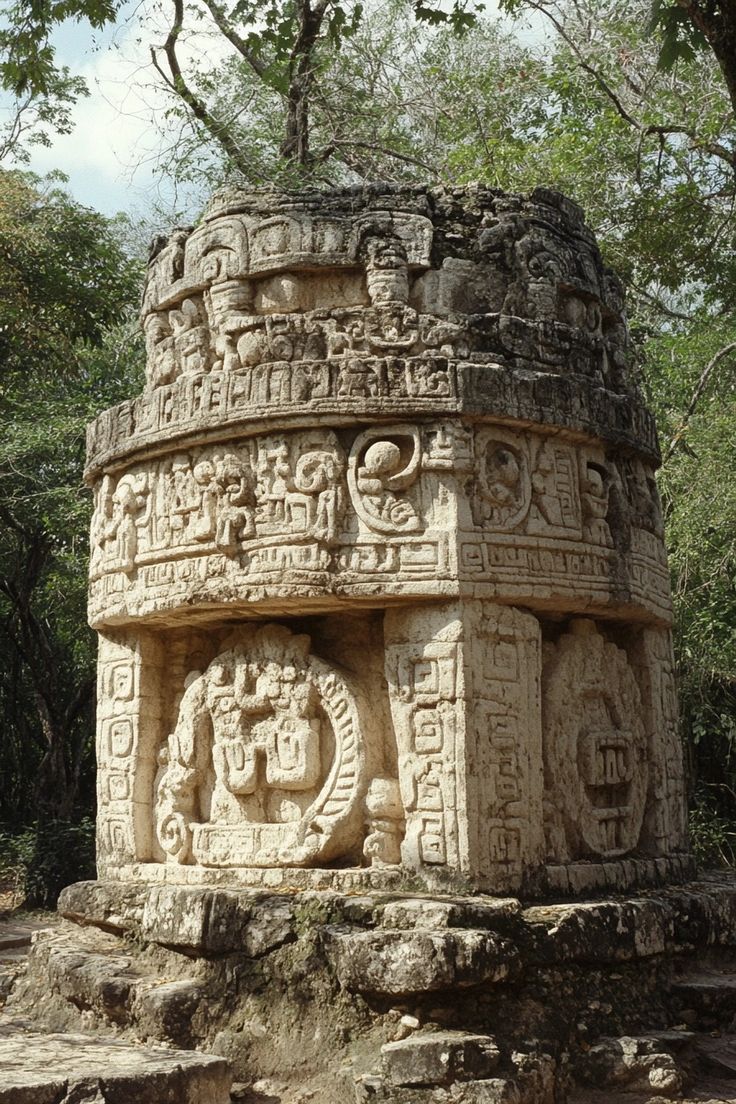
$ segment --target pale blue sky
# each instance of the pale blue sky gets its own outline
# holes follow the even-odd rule
[[[161,135],[153,123],[154,112],[160,113],[163,103],[162,93],[154,86],[146,45],[137,42],[137,21],[124,18],[141,7],[129,1],[117,25],[95,32],[87,24],[68,21],[56,31],[54,38],[58,61],[86,79],[90,95],[79,100],[74,110],[75,127],[72,133],[55,137],[50,147],[35,147],[29,168],[40,174],[59,169],[69,177],[68,189],[77,200],[110,215],[123,211],[144,216],[152,214],[155,208],[191,210],[193,198],[185,192],[177,191],[164,174],[154,172],[161,145]]]
[[[165,138],[153,117],[162,120],[166,97],[149,61],[150,24],[156,25],[157,0],[128,0],[116,25],[94,33],[88,25],[69,21],[59,28],[54,38],[58,61],[85,78],[91,95],[80,100],[74,109],[75,129],[70,135],[57,136],[48,148],[36,147],[29,167],[40,175],[58,169],[69,177],[68,189],[77,200],[110,216],[122,210],[164,225],[175,211],[184,218],[192,217],[200,207],[204,197],[175,186],[165,172],[155,172]],[[205,43],[208,61],[217,61],[216,53],[227,49],[220,36]],[[148,20],[149,29],[139,42],[141,18]],[[159,21],[159,35],[154,29],[152,41],[162,41],[166,34]],[[496,7],[494,0],[489,0],[487,12]]]

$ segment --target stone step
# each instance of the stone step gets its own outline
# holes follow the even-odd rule
[[[8,953],[29,948],[34,933],[45,928],[47,924],[23,918],[7,920],[0,923],[0,961],[4,961]]]
[[[555,1064],[550,1056],[542,1054],[527,1055],[519,1053],[507,1055],[504,1062],[494,1037],[462,1031],[442,1031],[429,1030],[417,1032],[404,1039],[384,1044],[381,1049],[381,1070],[355,1079],[355,1104],[552,1104],[554,1097]]]
[[[573,1072],[577,1081],[596,1089],[623,1090],[630,1094],[640,1093],[671,1098],[678,1097],[682,1090],[684,1079],[683,1070],[671,1052],[673,1048],[665,1043],[656,1034],[601,1038],[574,1062]]]
[[[666,1104],[662,1097],[654,1097],[649,1093],[603,1090],[586,1090],[572,1092],[567,1098],[566,1104]],[[716,1079],[701,1080],[677,1100],[677,1104],[736,1104],[736,1097],[729,1082],[722,1082]]]
[[[203,985],[188,977],[161,977],[149,972],[140,955],[119,952],[125,949],[120,940],[101,932],[62,925],[58,930],[45,933],[35,944],[29,957],[29,971],[43,977],[52,999],[60,999],[78,1011],[91,1013],[98,1018],[102,1031],[111,1025],[123,1029],[133,1027],[137,1037],[188,1048],[194,1044],[191,1034],[191,1021],[204,995]],[[68,1026],[65,1022],[54,1026]]]
[[[705,1072],[710,1073],[723,1080],[733,1081],[732,1092],[736,1096],[736,1036],[726,1036],[713,1038],[700,1036],[696,1040],[694,1048],[699,1068]]]
[[[42,1034],[22,1022],[0,1019],[0,1104],[134,1104],[230,1104],[231,1070],[224,1059],[196,1053],[137,1046],[86,1035]]]
[[[609,1063],[608,1071],[609,1079],[604,1078],[596,1084],[579,1084],[569,1096],[567,1104],[650,1104],[667,1096],[673,1097],[683,1104],[736,1104],[736,1036],[726,1035],[715,1037],[688,1032],[678,1033],[664,1031],[627,1040],[627,1069],[623,1071],[620,1060],[617,1069]],[[671,1093],[660,1087],[644,1084],[641,1076],[621,1076],[622,1071],[630,1075],[647,1072],[643,1044],[647,1038],[660,1045],[666,1044],[672,1052],[683,1051],[682,1062],[684,1089],[680,1096],[674,1083],[670,1085]],[[602,1040],[600,1045],[610,1054],[612,1044],[621,1044],[625,1040]]]
[[[721,1026],[728,1026],[736,1014],[736,974],[730,970],[721,971],[716,968],[699,968],[674,980],[670,987],[670,996],[675,1015],[680,1016],[686,1024],[703,1029]]]
[[[18,978],[22,973],[25,967],[34,933],[46,927],[48,925],[23,917],[11,916],[11,918],[0,922],[0,1008],[4,1006]]]

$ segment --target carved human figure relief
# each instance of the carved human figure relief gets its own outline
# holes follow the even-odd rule
[[[545,821],[549,858],[556,862],[593,856],[613,857],[631,852],[639,844],[647,797],[649,777],[649,747],[640,688],[625,651],[606,639],[592,621],[580,618],[570,622],[570,630],[555,643],[545,644],[542,679],[542,713],[546,796]]]
[[[602,456],[584,452],[580,457],[580,477],[583,530],[583,539],[591,544],[611,546],[612,541],[610,528],[606,519],[609,511],[609,494],[612,480],[611,471]]]
[[[502,531],[510,531],[517,527],[528,513],[531,500],[531,483],[526,442],[516,435],[496,427],[478,432],[476,440],[476,459],[478,467],[477,488],[474,505],[477,522]]]
[[[389,534],[414,532],[422,528],[422,522],[412,502],[404,493],[417,481],[422,457],[419,431],[416,426],[401,425],[367,430],[356,438],[350,453],[348,467],[348,485],[353,505],[360,519],[373,531]]]
[[[169,861],[214,866],[306,865],[354,850],[362,832],[360,800],[364,787],[365,754],[357,701],[344,676],[310,654],[310,640],[278,625],[268,625],[241,635],[214,658],[204,672],[192,672],[179,708],[176,724],[160,754],[161,771],[155,787],[154,814],[158,843]]]
[[[660,498],[653,471],[638,457],[621,459],[618,464],[627,498],[631,524],[661,538],[664,531],[663,517]]]
[[[230,453],[215,462],[214,479],[217,488],[218,502],[215,541],[217,548],[229,554],[234,553],[244,541],[255,537],[255,481],[252,468],[236,455]]]
[[[336,452],[322,449],[303,453],[296,462],[294,472],[294,489],[289,498],[289,517],[293,522],[300,508],[304,510],[305,526],[316,539],[333,544],[337,539],[339,526],[344,506],[342,484],[343,464]]]
[[[380,393],[380,379],[375,367],[357,358],[350,358],[339,371],[337,392],[339,396],[363,398],[374,397]]]
[[[363,846],[364,856],[373,867],[397,866],[401,861],[401,846],[405,829],[405,815],[398,780],[381,777],[371,780],[365,800],[367,834]]]
[[[409,282],[406,250],[399,239],[369,236],[363,244],[368,294],[373,307],[379,307],[390,304],[407,304],[409,295]]]
[[[105,475],[101,481],[96,487],[94,492],[95,506],[92,516],[90,534],[90,576],[95,577],[101,569],[105,559],[107,542],[106,538],[107,530],[112,518],[113,503],[112,496],[114,481],[110,475]]]
[[[190,298],[184,300],[177,309],[170,311],[169,322],[173,335],[173,341],[177,359],[180,365],[182,375],[194,375],[206,372],[211,367],[210,348],[210,335],[203,306],[200,300]]]
[[[148,385],[152,390],[174,381],[180,373],[172,330],[167,314],[163,312],[149,314],[144,321],[144,329],[147,359],[146,369]]]
[[[215,472],[214,463],[208,459],[201,459],[193,468],[193,476],[197,489],[198,508],[194,520],[193,538],[200,542],[208,542],[213,540],[216,532],[218,517],[218,490],[215,480]]]
[[[199,513],[201,501],[201,487],[195,477],[191,460],[187,454],[175,454],[171,463],[170,529],[177,544],[187,540],[196,523],[196,519]]]
[[[368,350],[379,355],[389,353],[396,355],[410,352],[419,339],[419,317],[416,310],[408,305],[410,288],[407,248],[398,236],[385,232],[377,234],[369,228],[361,246],[361,254],[365,267],[367,293],[372,309],[365,317],[365,333]]]
[[[261,438],[225,452],[215,448],[177,454],[161,468],[161,506],[168,517],[163,540],[189,548],[192,554],[211,547],[229,556],[238,556],[251,541],[285,535],[297,540],[316,540],[329,544],[337,541],[345,506],[343,457],[332,434]]]
[[[541,437],[532,442],[531,502],[527,529],[527,533],[550,536],[555,535],[579,539],[581,534],[581,509],[578,479],[578,466],[575,451],[569,446],[555,441],[550,438]]]
[[[92,555],[91,570],[120,571],[129,574],[135,570],[141,532],[150,520],[151,504],[148,475],[143,472],[125,474],[116,483],[111,476],[105,476],[102,482],[92,523]]]
[[[344,507],[343,481],[344,465],[341,452],[333,435],[329,433],[319,441],[302,438],[296,441],[279,438],[262,439],[258,446],[256,527],[259,535],[285,533],[295,537],[306,536],[328,543],[336,542]]]

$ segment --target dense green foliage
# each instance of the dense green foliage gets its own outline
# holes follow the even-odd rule
[[[58,375],[72,375],[80,366],[84,345],[100,345],[109,326],[120,317],[121,304],[130,303],[139,269],[128,260],[115,226],[99,214],[71,202],[65,192],[22,173],[0,170],[0,365],[0,395],[10,399],[19,377],[33,376],[34,382]]]
[[[31,826],[19,828],[15,823],[10,830],[0,830],[0,886],[9,896],[10,900],[32,907],[50,909],[54,907],[61,889],[76,880],[95,878],[95,855],[94,822],[88,815],[68,821],[50,821],[38,819]]]
[[[0,750],[0,824],[27,827],[22,843],[27,889],[36,901],[45,901],[56,883],[50,868],[72,868],[71,855],[61,864],[62,839],[78,838],[76,824],[93,806],[94,643],[85,618],[86,564],[91,503],[82,483],[86,423],[99,411],[137,388],[143,353],[129,318],[138,295],[141,265],[129,257],[120,239],[119,227],[31,177],[0,172],[0,564],[0,712],[5,724]],[[49,838],[59,841],[54,861],[40,867]]]

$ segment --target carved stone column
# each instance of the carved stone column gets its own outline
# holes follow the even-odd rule
[[[620,285],[603,264],[578,207],[553,192],[508,197],[482,188],[432,191],[388,186],[304,195],[226,191],[215,197],[196,230],[176,232],[151,261],[143,311],[148,363],[145,393],[103,413],[89,429],[88,479],[94,491],[89,618],[100,633],[99,868],[110,879],[279,887],[394,888],[406,884],[507,892],[622,887],[683,876],[689,870],[670,643],[671,601],[654,472],[660,458],[653,423],[626,371],[627,336]]]
[[[541,828],[543,787],[540,692],[541,640],[539,623],[532,615],[514,608],[480,600],[423,608],[388,610],[385,619],[387,679],[399,749],[399,778],[407,825],[401,861],[431,882],[448,870],[457,872],[459,882],[488,885],[503,891],[521,885],[526,871],[537,871],[544,859],[544,840]]]
[[[128,865],[151,858],[153,829],[152,812],[152,795],[157,766],[163,710],[162,680],[165,675],[165,658],[158,638],[144,631],[140,633],[127,629],[100,633],[98,659],[97,757],[98,849],[104,869],[108,866],[113,870],[121,864]]]

